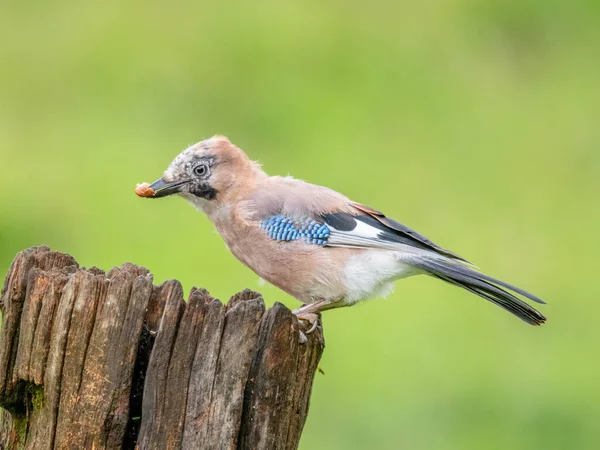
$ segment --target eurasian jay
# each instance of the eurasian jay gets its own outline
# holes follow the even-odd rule
[[[205,213],[217,229],[231,253],[262,278],[304,303],[295,313],[299,319],[309,321],[312,326],[309,332],[314,330],[320,312],[337,307],[350,306],[367,298],[385,296],[391,292],[396,280],[418,274],[425,274],[463,288],[505,309],[531,325],[539,325],[547,321],[544,316],[514,294],[518,294],[539,303],[544,303],[541,299],[517,287],[481,273],[463,258],[435,244],[427,238],[376,210],[353,201],[333,190],[289,177],[269,176],[240,149],[223,136],[215,136],[187,148],[172,161],[162,177],[151,185],[138,185],[136,192],[139,196],[157,198],[177,194]]]

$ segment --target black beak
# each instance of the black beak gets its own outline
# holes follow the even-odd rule
[[[150,189],[154,190],[154,195],[150,198],[156,198],[163,197],[175,194],[180,192],[183,185],[187,184],[190,180],[176,181],[172,182],[168,182],[161,178],[150,185]]]

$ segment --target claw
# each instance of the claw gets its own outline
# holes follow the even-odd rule
[[[317,319],[312,324],[311,328],[307,331],[306,332],[307,335],[313,333],[316,329],[318,325],[319,320],[317,316]]]
[[[304,313],[298,310],[295,310],[294,313],[297,317],[299,321],[307,322],[311,325],[309,329],[304,333],[307,335],[313,333],[316,329],[318,325],[320,317],[320,314],[316,313]]]
[[[300,330],[299,333],[299,344],[302,345],[307,343],[308,341],[308,339],[304,332]]]

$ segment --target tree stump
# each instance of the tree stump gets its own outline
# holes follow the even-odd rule
[[[82,269],[71,256],[53,251],[46,247],[35,247],[19,253],[11,265],[1,294],[2,324],[0,347],[0,404],[3,408],[0,441],[3,449],[249,449],[296,449],[307,416],[312,383],[324,346],[322,329],[310,334],[306,342],[300,344],[298,320],[289,309],[278,303],[266,311],[261,295],[246,289],[224,305],[203,289],[192,289],[188,302],[184,301],[181,283],[170,280],[157,287],[152,284],[152,276],[146,269],[127,263],[106,273],[96,268]]]

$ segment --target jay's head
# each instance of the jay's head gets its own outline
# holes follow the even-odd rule
[[[244,191],[250,188],[258,175],[263,173],[257,164],[249,160],[245,153],[234,145],[225,136],[217,136],[202,141],[186,149],[175,158],[164,173],[162,177],[149,186],[141,184],[136,191],[138,195],[151,198],[158,198],[176,194],[185,198],[198,208],[204,210],[235,200],[244,194]]]

